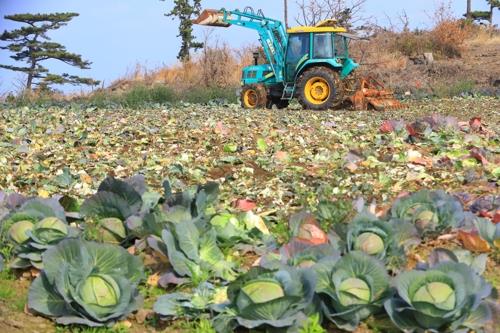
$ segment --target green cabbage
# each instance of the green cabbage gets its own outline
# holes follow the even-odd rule
[[[140,259],[131,255],[124,249],[118,246],[85,241],[78,239],[67,239],[46,251],[43,256],[43,263],[44,269],[30,287],[28,298],[28,308],[44,316],[54,319],[57,323],[65,325],[74,324],[81,324],[89,326],[101,326],[110,325],[126,316],[139,307],[141,299],[138,292],[137,285],[144,278],[143,265]]]
[[[492,290],[490,285],[485,282],[473,269],[466,264],[448,261],[438,264],[425,271],[413,271],[405,272],[397,276],[395,283],[398,294],[386,301],[385,308],[391,319],[400,329],[410,332],[455,332],[481,329],[486,321],[491,318],[491,311],[484,299],[489,296]]]
[[[305,270],[288,267],[283,267],[278,270],[272,271],[261,268],[254,268],[230,284],[228,288],[229,305],[214,319],[214,326],[219,333],[227,333],[234,332],[236,328],[241,327],[249,329],[273,329],[277,330],[297,329],[300,325],[314,309],[312,301],[314,296],[315,280],[314,273],[309,270]]]
[[[392,206],[390,212],[390,218],[397,219],[407,222],[413,223],[421,234],[444,231],[445,229],[460,227],[464,221],[465,217],[461,203],[457,199],[441,190],[434,191],[422,190],[411,195],[397,199]]]
[[[371,315],[380,312],[383,308],[383,303],[391,296],[390,283],[390,278],[383,264],[375,258],[365,253],[353,251],[345,255],[336,263],[322,262],[316,270],[318,277],[316,291],[320,298],[324,316],[343,330],[354,331],[362,321]]]

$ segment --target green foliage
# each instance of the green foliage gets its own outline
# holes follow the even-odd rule
[[[116,324],[112,327],[88,327],[75,325],[71,325],[67,326],[57,325],[55,332],[58,333],[128,333],[129,329],[125,325],[121,324]]]
[[[0,36],[0,40],[9,44],[0,48],[15,53],[10,57],[16,61],[25,62],[28,66],[22,67],[2,64],[0,68],[20,72],[27,74],[26,89],[30,92],[33,84],[37,85],[39,89],[43,91],[48,89],[48,86],[55,84],[92,85],[96,85],[100,83],[90,78],[84,78],[65,73],[60,75],[51,73],[41,63],[47,60],[57,60],[81,69],[89,69],[91,62],[82,59],[81,55],[68,52],[64,46],[58,43],[51,41],[47,34],[51,30],[56,30],[64,26],[80,14],[74,13],[55,13],[51,14],[24,14],[6,15],[5,19],[25,24],[22,28],[6,31]]]
[[[331,201],[321,200],[317,207],[316,214],[315,214],[323,230],[338,229],[336,228],[344,229],[347,222],[353,211],[352,203],[347,200],[341,200]]]
[[[182,220],[177,223],[173,223],[162,231],[161,238],[153,236],[148,238],[148,244],[159,253],[168,256],[170,263],[177,275],[184,277],[189,277],[193,284],[197,285],[206,280],[212,277],[221,278],[228,281],[234,280],[236,275],[233,269],[234,264],[226,260],[223,253],[217,244],[216,233],[213,229],[198,228],[192,220]]]
[[[125,91],[122,95],[118,97],[118,101],[125,107],[134,108],[138,108],[146,106],[151,103],[162,104],[172,103],[176,98],[176,97],[172,90],[168,87],[164,85],[155,85],[151,87],[145,86],[147,85],[138,84],[133,86],[130,90]]]
[[[271,240],[272,238],[268,229],[262,218],[250,211],[238,214],[224,213],[215,215],[210,221],[210,223],[216,231],[218,240],[225,246],[233,246],[238,243],[257,244],[261,244],[267,240]]]
[[[211,321],[205,318],[203,318],[199,320],[195,325],[192,332],[195,333],[216,333],[216,332],[212,325]]]
[[[470,95],[474,93],[476,86],[476,82],[469,80],[465,79],[449,84],[442,84],[434,86],[433,89],[434,95],[439,98],[444,98],[460,96],[466,95]]]
[[[232,87],[227,88],[211,87],[194,87],[186,91],[177,95],[177,99],[184,102],[191,103],[202,104],[219,103],[236,103],[237,101],[236,89]]]
[[[190,57],[190,50],[193,49],[195,50],[203,47],[203,43],[197,42],[193,34],[193,24],[192,20],[196,18],[196,16],[200,14],[201,8],[201,0],[174,0],[174,6],[169,13],[165,15],[179,20],[179,33],[178,37],[181,37],[182,41],[181,48],[178,54],[178,58],[182,61],[188,61]]]
[[[226,287],[219,287],[217,288],[212,284],[205,282],[188,292],[188,291],[171,293],[160,296],[155,303],[153,309],[162,319],[169,320],[180,318],[189,319],[197,319],[209,313],[209,311],[217,311],[218,307],[222,305],[227,299],[226,293],[227,289]],[[205,327],[207,323],[199,323]]]
[[[26,303],[26,290],[18,287],[16,284],[16,279],[12,272],[8,271],[0,272],[0,302],[1,302],[11,309],[19,312],[23,311]]]
[[[193,333],[216,333],[215,329],[214,329],[210,320],[204,317],[202,317],[195,321],[188,321],[177,323],[177,322],[172,325],[171,328],[174,329],[178,327],[183,331]]]
[[[305,268],[314,270],[318,265],[316,264],[326,261],[336,262],[340,257],[340,251],[335,245],[329,244],[313,245],[294,239],[291,240],[291,241],[280,248],[279,253],[267,253],[262,256],[260,262],[260,266],[271,270],[278,269],[283,266],[287,266]]]
[[[320,316],[317,312],[316,314],[309,316],[301,328],[300,327],[299,333],[327,333],[327,332],[321,325],[321,321]]]
[[[141,84],[135,84],[129,89],[122,92],[114,92],[98,90],[84,97],[75,97],[71,103],[80,104],[85,107],[91,107],[117,109],[117,108],[140,109],[150,108],[159,106],[182,105],[186,103],[209,105],[223,105],[237,102],[236,87],[221,88],[215,87],[195,87],[182,91],[175,91],[170,87],[166,85],[156,84],[152,86]],[[35,96],[32,94],[22,93],[11,98],[6,102],[10,105],[18,107],[25,106],[40,106],[45,107],[53,105],[67,104],[51,94],[38,94]]]

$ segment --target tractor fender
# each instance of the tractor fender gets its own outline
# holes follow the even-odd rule
[[[318,67],[320,66],[329,68],[340,73],[342,70],[342,64],[333,59],[330,61],[325,61],[321,59],[316,60],[312,59],[304,63],[299,69],[296,73],[295,79],[294,82],[297,82],[298,78],[301,76],[304,71],[310,68],[314,67]]]

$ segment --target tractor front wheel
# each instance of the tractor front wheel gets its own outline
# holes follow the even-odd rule
[[[343,85],[338,73],[331,69],[326,67],[314,67],[305,71],[299,78],[297,84],[297,91],[299,103],[303,106],[304,109],[319,110],[324,110],[337,108],[343,103],[344,91]]]
[[[265,108],[267,104],[267,95],[266,88],[262,85],[247,85],[243,87],[240,95],[240,99],[242,107],[246,109],[252,109]]]

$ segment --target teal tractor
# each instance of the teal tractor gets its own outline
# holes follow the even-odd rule
[[[314,26],[304,26],[292,28],[287,30],[281,21],[266,17],[259,9],[257,13],[248,6],[244,11],[234,10],[205,10],[193,23],[208,26],[228,27],[233,25],[256,30],[267,62],[266,64],[258,64],[258,53],[254,53],[255,63],[243,69],[241,82],[242,86],[240,95],[242,107],[250,109],[269,107],[274,105],[278,108],[286,108],[292,99],[296,97],[304,109],[321,110],[337,108],[347,101],[354,105],[356,109],[364,109],[370,106],[370,96],[365,96],[364,91],[372,90],[372,99],[386,99],[391,105],[391,96],[387,91],[370,86],[364,87],[355,92],[351,73],[359,66],[349,55],[349,41],[356,37],[347,33],[346,29],[336,26],[335,20],[325,20]]]

